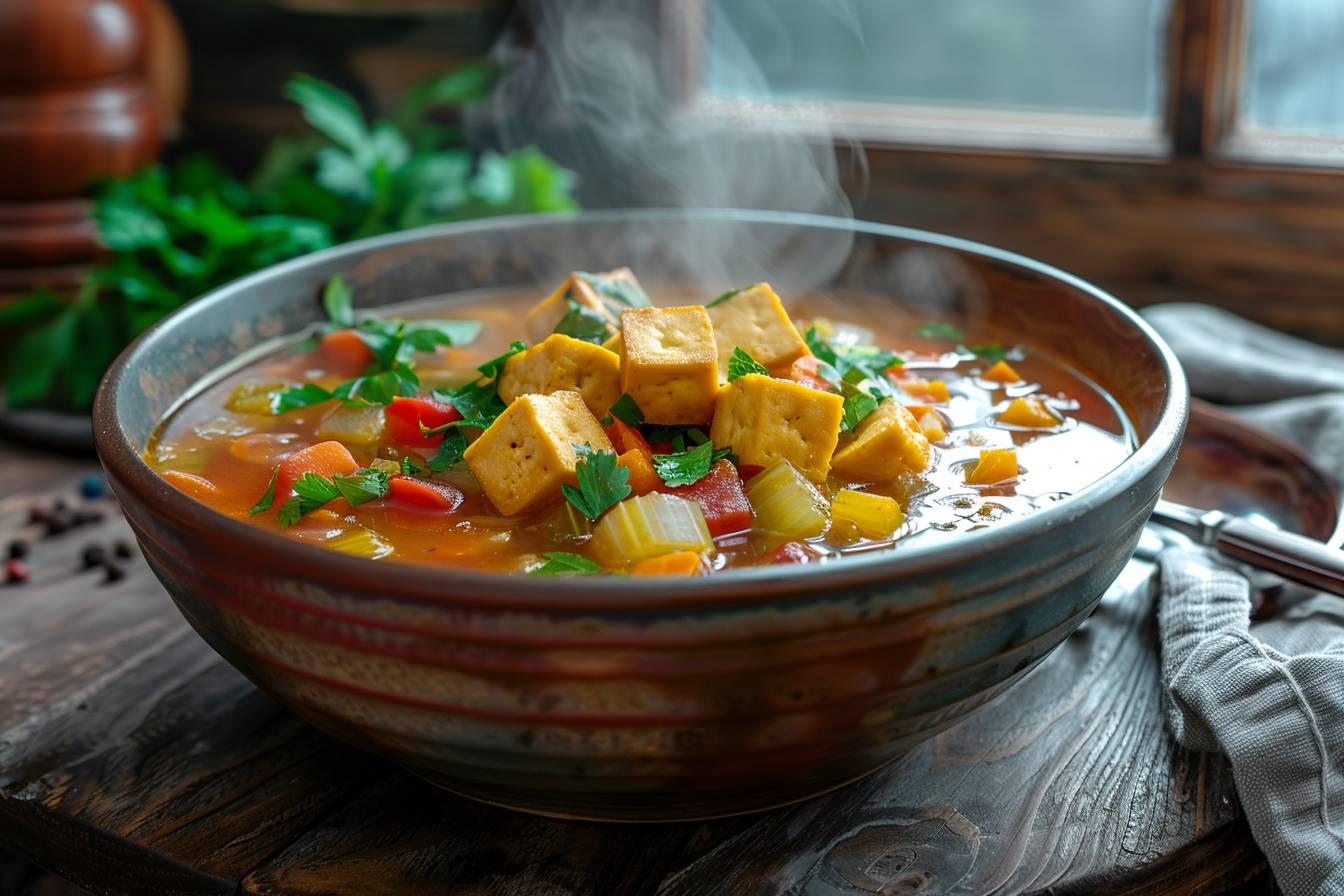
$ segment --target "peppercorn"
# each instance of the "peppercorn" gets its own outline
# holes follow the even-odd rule
[[[99,523],[103,521],[105,517],[102,511],[94,510],[76,510],[70,517],[72,525],[77,526]]]
[[[129,559],[133,557],[133,548],[127,541],[119,540],[115,542],[113,549],[114,556],[119,559]]]
[[[30,576],[30,571],[26,563],[20,560],[12,559],[6,562],[4,566],[4,580],[6,584],[19,584],[27,581]]]
[[[81,568],[86,570],[91,569],[104,564],[108,559],[106,550],[104,546],[99,544],[89,544],[84,547],[81,553]]]
[[[63,512],[50,513],[45,520],[45,533],[48,537],[60,535],[67,531],[72,527],[73,523],[69,515]]]
[[[7,547],[6,554],[6,559],[13,560],[22,560],[26,558],[29,552],[29,547],[27,542],[21,539],[17,539],[10,542]]]
[[[117,564],[108,562],[104,566],[104,584],[112,584],[124,579],[126,574],[124,568]]]

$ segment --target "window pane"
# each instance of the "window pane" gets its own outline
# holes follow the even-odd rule
[[[1251,0],[1249,16],[1242,121],[1247,125],[1279,131],[1326,136],[1344,135],[1344,45],[1344,4],[1337,0]]]
[[[767,0],[708,0],[708,44],[703,74],[706,90],[722,95],[799,100],[854,100],[1146,118],[1158,118],[1163,96],[1162,54],[1170,0],[850,0],[835,2]]]

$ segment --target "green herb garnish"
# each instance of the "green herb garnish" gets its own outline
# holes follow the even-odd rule
[[[964,338],[960,330],[952,324],[941,322],[931,322],[913,330],[913,335],[922,338],[935,338],[958,342]]]
[[[564,497],[591,521],[595,521],[608,509],[630,494],[632,490],[628,484],[629,470],[617,464],[617,455],[612,451],[597,451],[587,444],[574,446],[578,459],[576,466],[578,488],[565,484],[561,486]]]
[[[735,347],[728,360],[727,368],[728,374],[727,378],[729,382],[749,374],[758,374],[769,375],[768,369],[739,347]]]
[[[628,308],[645,307],[651,304],[649,297],[637,283],[627,278],[609,275],[602,275],[579,271],[574,274],[587,283],[601,296],[615,300],[618,305]]]
[[[705,304],[705,308],[714,307],[728,301],[748,287],[741,287],[727,290]]]
[[[408,455],[403,455],[399,463],[401,475],[406,476],[416,476],[423,472],[425,468],[415,459]]]
[[[572,299],[567,301],[568,310],[556,326],[553,332],[583,341],[598,344],[605,343],[611,336],[613,331],[607,320],[600,314]]]
[[[834,346],[821,337],[815,327],[809,327],[804,336],[805,342],[819,361],[818,374],[847,395],[859,391],[883,397],[896,396],[896,389],[887,375],[889,369],[904,363],[904,359],[895,353],[871,346]]]
[[[498,393],[498,378],[509,358],[525,350],[526,346],[521,341],[514,341],[506,352],[485,362],[476,369],[482,376],[474,381],[452,389],[436,390],[433,394],[437,400],[454,406],[464,419],[433,428],[421,427],[423,434],[430,435],[466,426],[487,429],[506,408]]]
[[[428,467],[433,472],[445,472],[455,466],[461,461],[467,447],[466,435],[459,429],[451,429],[443,433],[443,438],[439,445],[435,455],[428,462]]]
[[[860,422],[877,410],[879,400],[866,392],[858,391],[844,398],[841,432],[846,432],[854,430]]]
[[[530,571],[529,575],[550,576],[578,575],[602,573],[603,567],[591,560],[576,553],[560,551],[552,551],[544,554],[546,562]]]
[[[343,496],[353,507],[387,495],[389,485],[389,476],[385,471],[365,468],[348,475],[339,475],[329,478],[308,471],[293,484],[294,495],[280,509],[278,517],[282,527],[287,528],[297,523],[305,515]]]
[[[972,355],[993,364],[1006,359],[1010,353],[1008,349],[1000,343],[985,344],[970,346],[959,345],[957,349],[959,353]]]
[[[353,327],[355,322],[353,310],[353,294],[342,276],[338,274],[331,277],[324,288],[322,298],[323,307],[331,323],[339,327]]]
[[[279,465],[273,471],[266,490],[257,503],[248,510],[248,515],[251,516],[270,510],[274,502],[277,477],[278,479]]]
[[[642,424],[645,418],[643,413],[633,398],[627,393],[623,393],[611,406],[609,410],[609,416],[620,420],[629,426],[636,427]]]
[[[706,441],[694,447],[674,454],[654,454],[653,461],[655,471],[666,486],[671,487],[690,485],[708,475],[715,463],[731,454],[731,448],[715,449],[711,442]]]

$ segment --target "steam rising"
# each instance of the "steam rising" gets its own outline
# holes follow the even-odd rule
[[[509,39],[495,51],[509,72],[485,112],[494,140],[507,149],[535,143],[579,173],[581,198],[587,207],[743,208],[781,210],[852,218],[851,203],[841,187],[834,145],[812,120],[805,133],[777,120],[766,126],[709,114],[696,102],[697,84],[687,85],[667,51],[678,44],[667,22],[656,17],[657,4],[628,0],[539,0],[529,12],[536,33],[531,45]],[[701,232],[688,215],[683,241],[684,265],[709,290],[766,278],[785,294],[825,284],[848,256],[852,238],[842,231],[784,245],[777,233],[742,226],[726,244],[721,231]],[[768,86],[745,41],[728,25],[712,0],[706,0],[706,40],[692,34],[690,59],[702,51],[698,71],[711,70],[729,94],[758,98],[770,95]],[[639,271],[640,234],[631,233],[631,265]],[[756,3],[771,11],[776,0],[733,0]]]

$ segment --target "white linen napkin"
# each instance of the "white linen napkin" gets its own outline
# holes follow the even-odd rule
[[[1344,894],[1344,599],[1322,594],[1292,606],[1268,621],[1251,623],[1250,585],[1241,573],[1203,549],[1172,548],[1159,556],[1159,627],[1168,724],[1178,740],[1188,748],[1225,753],[1231,762],[1239,797],[1253,833],[1285,894]],[[1177,352],[1198,397],[1249,406],[1229,408],[1251,422],[1299,444],[1331,475],[1344,482],[1344,354],[1269,330],[1217,309],[1191,304],[1151,306],[1143,314]]]

